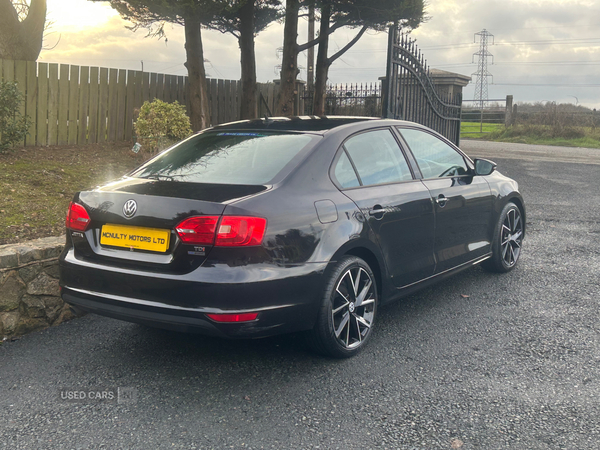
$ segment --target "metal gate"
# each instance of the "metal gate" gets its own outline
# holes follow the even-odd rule
[[[429,69],[425,60],[414,40],[400,34],[397,26],[392,26],[389,30],[387,72],[383,100],[383,117],[412,121],[430,127],[457,145],[459,144],[462,95],[446,95],[438,91],[429,74]]]
[[[327,86],[325,102],[325,115],[363,116],[370,117],[382,117],[382,92],[380,83],[349,83],[344,84],[331,84]],[[313,115],[313,101],[314,91],[306,89],[303,96],[304,102],[304,115]]]

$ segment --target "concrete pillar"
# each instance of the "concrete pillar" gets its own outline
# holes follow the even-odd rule
[[[511,95],[507,95],[506,98],[505,120],[505,126],[508,127],[513,125],[513,96]]]

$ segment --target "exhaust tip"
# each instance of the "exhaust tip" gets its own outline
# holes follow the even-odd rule
[[[70,305],[69,306],[70,312],[76,316],[78,317],[82,316],[86,314],[86,311],[76,306]]]

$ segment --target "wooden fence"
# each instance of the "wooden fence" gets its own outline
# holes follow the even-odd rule
[[[133,124],[137,111],[145,101],[157,98],[167,102],[177,101],[188,107],[187,77],[181,76],[120,69],[92,67],[52,63],[0,60],[0,77],[7,81],[15,81],[25,98],[20,113],[30,116],[32,125],[23,145],[79,145],[96,143],[126,141],[134,138]],[[241,83],[235,80],[207,79],[211,114],[212,125],[238,120]],[[272,84],[259,85],[259,99],[262,92],[264,100],[262,106],[274,111],[276,91]]]

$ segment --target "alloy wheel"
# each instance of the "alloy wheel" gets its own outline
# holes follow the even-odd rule
[[[515,265],[519,257],[523,236],[523,225],[520,213],[517,208],[512,208],[507,213],[502,224],[501,239],[501,253],[503,262],[507,267],[511,267]]]
[[[333,297],[331,314],[334,334],[339,343],[346,349],[351,349],[359,347],[369,334],[375,314],[375,285],[369,273],[361,267],[352,267],[345,271],[338,281]]]

